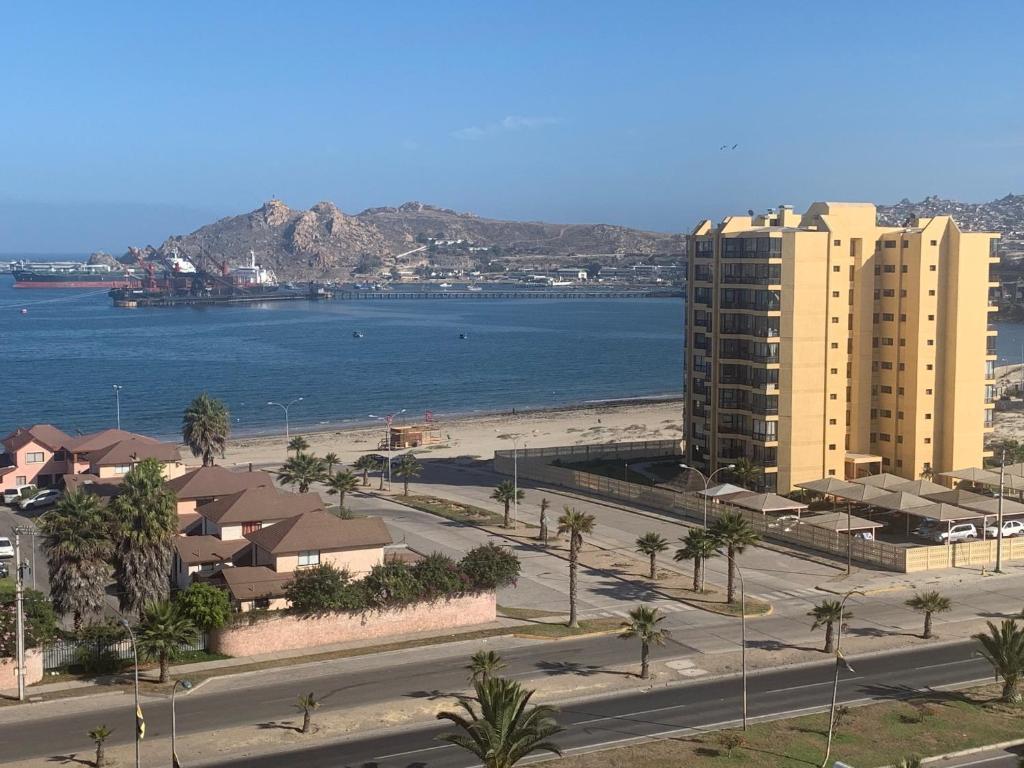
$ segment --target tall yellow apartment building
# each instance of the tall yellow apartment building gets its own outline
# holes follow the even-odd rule
[[[982,464],[984,435],[992,425],[996,331],[991,326],[990,265],[996,261],[997,233],[964,233],[949,216],[924,217],[902,227],[879,226],[873,204],[819,202],[800,215],[787,205],[766,214],[727,217],[717,227],[705,220],[693,231],[690,243],[685,329],[686,347],[684,381],[688,400],[686,462],[706,473],[743,457],[763,468],[763,488],[787,493],[798,483],[829,476],[844,478],[882,470],[906,477]]]

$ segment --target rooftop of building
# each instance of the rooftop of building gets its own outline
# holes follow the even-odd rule
[[[223,583],[227,588],[234,599],[242,602],[262,599],[284,597],[284,587],[293,577],[293,573],[278,573],[264,566],[241,566],[239,567],[224,567],[211,577],[210,581]]]
[[[233,493],[246,489],[264,486],[273,488],[273,478],[263,471],[249,472],[235,472],[219,466],[193,468],[176,478],[168,481],[167,485],[176,495],[179,500],[211,498]]]
[[[214,563],[227,563],[232,562],[233,558],[251,545],[245,540],[224,541],[217,537],[208,535],[198,535],[196,536],[177,536],[174,540],[174,545],[179,558],[185,565],[200,565]]]
[[[163,443],[138,435],[134,435],[117,441],[104,447],[85,451],[76,451],[93,465],[98,466],[124,465],[148,459],[155,459],[161,462],[181,462],[181,456],[177,445],[170,443]]]
[[[18,428],[0,440],[9,452],[14,452],[30,442],[34,441],[40,445],[52,451],[58,451],[73,439],[61,430],[49,424],[36,424],[26,428]]]
[[[318,494],[299,494],[282,491],[274,487],[256,486],[221,496],[197,507],[197,513],[218,525],[233,524],[255,521],[265,521],[282,520],[318,510],[322,510],[323,502]]]
[[[271,554],[288,554],[311,550],[328,551],[381,547],[391,544],[392,538],[384,522],[379,518],[373,517],[344,520],[324,511],[313,511],[291,518],[245,535],[247,539]]]

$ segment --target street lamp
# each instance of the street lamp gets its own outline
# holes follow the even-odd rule
[[[407,409],[404,408],[399,411],[382,416],[372,414],[368,414],[369,418],[385,421],[385,441],[387,453],[388,475],[388,490],[391,491],[392,478],[391,469],[391,449],[392,445],[391,436],[391,427],[394,417],[405,413]]]
[[[121,427],[120,416],[119,393],[123,387],[117,384],[113,384],[113,390],[115,395],[116,411],[116,426],[119,431]]]
[[[268,401],[266,405],[269,406],[274,406],[281,407],[284,412],[286,423],[286,440],[290,440],[290,434],[289,411],[290,407],[296,403],[302,401],[305,397],[299,397],[284,404],[272,401]]]
[[[707,494],[710,484],[711,479],[720,472],[735,469],[736,464],[729,464],[719,468],[711,473],[710,475],[706,476],[700,470],[681,462],[678,466],[682,469],[696,472],[701,478],[704,484],[703,507],[703,528],[707,530],[708,499]]]
[[[830,755],[834,733],[835,715],[840,670],[841,666],[846,668],[850,673],[854,672],[853,668],[847,663],[841,652],[841,642],[844,622],[843,617],[846,601],[854,594],[864,595],[865,593],[859,590],[853,590],[845,594],[840,604],[839,616],[840,616],[835,649],[836,660],[830,714],[826,751],[820,768],[826,768]]]
[[[190,690],[193,686],[190,680],[184,679],[175,680],[172,688],[170,700],[171,714],[171,736],[172,758],[172,768],[182,768],[181,764],[178,758],[175,745],[176,739],[176,722],[175,699],[175,694],[179,685],[184,690]]]
[[[126,619],[122,618],[118,623],[126,629],[129,635],[133,653],[134,669],[134,696],[136,712],[135,747],[135,764],[136,768],[141,768],[140,751],[141,740],[144,732],[144,720],[140,704],[139,689],[138,657],[137,648],[135,637],[130,625]]]
[[[735,568],[740,581],[741,601],[741,657],[742,679],[742,729],[747,730],[747,675],[746,654],[745,589],[742,571],[737,561],[724,550],[718,550],[718,554],[728,559]]]

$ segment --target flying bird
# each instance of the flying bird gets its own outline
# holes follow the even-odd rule
[[[737,144],[730,145],[724,144],[720,146],[720,151],[729,150],[731,151],[737,149],[739,145]]]

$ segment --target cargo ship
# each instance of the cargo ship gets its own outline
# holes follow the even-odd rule
[[[81,262],[52,262],[18,261],[10,264],[10,270],[14,278],[14,288],[68,288],[72,289],[99,288],[110,289],[128,287],[130,279],[129,271],[122,269],[115,269],[103,264],[88,264]]]

